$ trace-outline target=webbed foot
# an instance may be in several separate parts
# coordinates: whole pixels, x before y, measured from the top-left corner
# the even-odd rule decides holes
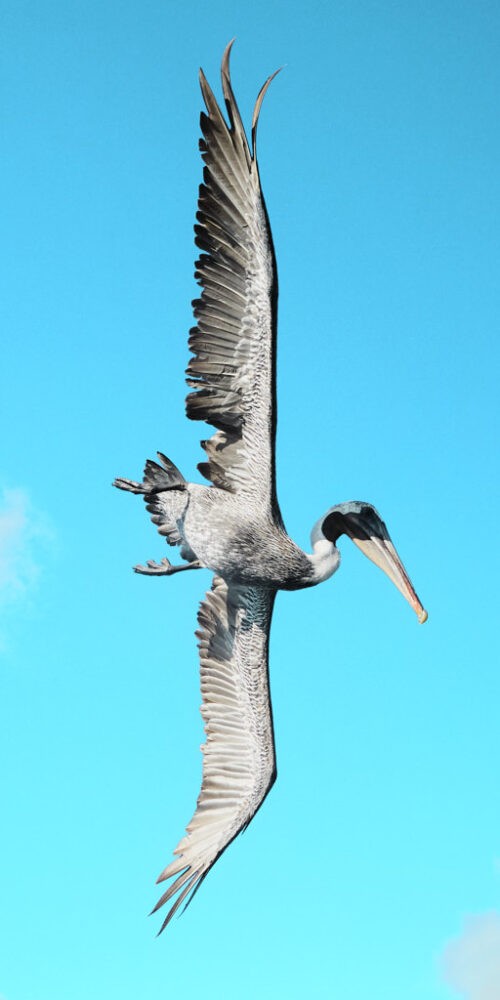
[[[144,575],[160,576],[165,575],[171,575],[175,573],[187,570],[201,568],[201,563],[197,560],[184,564],[178,565],[172,565],[167,558],[163,558],[160,563],[150,560],[147,561],[146,565],[137,565],[133,567],[134,572]]]
[[[136,494],[144,494],[146,490],[144,485],[128,479],[119,477],[115,479],[112,485],[122,490],[130,492]]]

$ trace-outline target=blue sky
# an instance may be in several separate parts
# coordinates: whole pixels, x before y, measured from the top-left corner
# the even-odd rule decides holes
[[[495,2],[450,0],[212,3],[6,1],[3,30],[3,213],[0,517],[1,788],[0,994],[3,1000],[130,1000],[181,996],[417,1000],[497,1000],[500,990],[500,845],[497,616],[499,139],[498,119],[500,10]],[[246,122],[262,80],[284,64],[265,100],[259,134],[261,176],[275,238],[280,280],[278,488],[289,534],[306,547],[312,524],[329,505],[355,497],[373,502],[383,515],[430,617],[423,629],[396,590],[346,541],[339,574],[318,589],[278,597],[272,635],[270,663],[280,779],[253,824],[222,858],[185,915],[156,940],[157,918],[145,919],[157,896],[154,884],[191,815],[199,787],[202,733],[194,627],[197,605],[210,580],[199,573],[159,581],[136,577],[130,566],[165,553],[139,502],[109,488],[114,475],[139,477],[145,458],[160,448],[194,479],[201,428],[184,418],[186,338],[192,319],[195,202],[201,173],[198,151],[199,65],[219,93],[218,68],[224,45],[236,34],[232,81]]]

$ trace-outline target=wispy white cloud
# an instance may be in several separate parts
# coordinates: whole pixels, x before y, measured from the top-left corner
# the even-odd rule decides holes
[[[27,597],[37,582],[40,572],[40,544],[49,541],[53,534],[46,518],[34,508],[26,492],[20,489],[3,490],[3,495],[0,500],[0,606],[5,607]]]
[[[456,990],[466,1000],[500,1000],[500,913],[493,911],[488,913],[471,917],[466,922],[462,933],[445,947],[442,960],[444,977],[447,983]]]

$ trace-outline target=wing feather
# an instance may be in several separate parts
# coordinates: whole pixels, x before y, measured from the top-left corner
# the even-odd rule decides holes
[[[201,71],[200,81],[207,112],[202,114],[200,148],[204,162],[203,182],[200,188],[195,234],[197,246],[203,251],[196,264],[195,276],[202,288],[201,297],[193,303],[197,325],[190,333],[189,346],[194,356],[187,367],[187,383],[194,390],[186,397],[187,416],[211,423],[218,431],[209,441],[202,443],[209,459],[198,467],[214,485],[246,496],[281,523],[275,485],[274,452],[276,424],[275,375],[277,280],[273,243],[260,183],[255,150],[255,133],[262,100],[272,76],[259,92],[252,122],[252,146],[250,150],[231,85],[229,69],[230,44],[224,54],[222,65],[222,83],[229,125]]]
[[[177,876],[158,902],[153,912],[181,893],[170,908],[161,930],[167,925],[183,900],[196,889],[226,847],[251,820],[276,778],[273,726],[268,677],[268,640],[275,592],[264,588],[235,586],[216,576],[200,608],[198,637],[199,641],[202,700],[201,711],[205,726],[206,741],[203,747],[203,770],[202,785],[195,813],[187,827],[187,832],[174,851],[175,858],[159,876],[158,883]]]

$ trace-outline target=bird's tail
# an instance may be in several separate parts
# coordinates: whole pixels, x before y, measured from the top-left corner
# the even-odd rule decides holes
[[[142,483],[119,477],[114,480],[113,485],[120,489],[137,494],[155,494],[174,489],[185,489],[186,481],[176,466],[163,454],[159,452],[157,454],[161,464],[148,459],[145,464]]]

